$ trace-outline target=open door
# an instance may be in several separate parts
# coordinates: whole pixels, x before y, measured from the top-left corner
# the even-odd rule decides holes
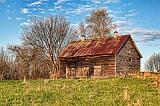
[[[101,66],[94,66],[94,76],[101,76],[102,74],[101,70]]]

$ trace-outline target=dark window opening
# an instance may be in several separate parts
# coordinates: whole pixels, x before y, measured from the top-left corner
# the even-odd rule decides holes
[[[133,59],[131,58],[129,58],[129,62],[133,62]]]

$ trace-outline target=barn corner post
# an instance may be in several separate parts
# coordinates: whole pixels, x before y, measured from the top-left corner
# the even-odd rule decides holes
[[[57,60],[58,64],[57,75],[57,79],[59,79],[61,75],[61,71],[60,73],[61,70],[60,65],[61,67],[60,60],[59,59]]]
[[[69,78],[68,74],[69,74],[70,67],[69,67],[67,62],[66,61],[67,59],[59,57],[58,60],[59,58],[58,63],[59,63],[58,66],[58,78]]]
[[[116,57],[117,55],[115,53],[115,77],[117,77],[117,62]]]
[[[65,77],[67,80],[69,78],[68,73],[68,66],[66,64],[66,70],[65,68],[66,72]]]

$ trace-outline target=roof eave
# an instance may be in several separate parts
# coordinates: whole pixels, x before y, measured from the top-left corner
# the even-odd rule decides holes
[[[76,56],[64,57],[57,57],[60,59],[65,59],[78,58],[88,58],[86,57],[91,58],[99,57],[108,56],[112,56],[116,54],[114,53],[110,53],[112,54],[104,54],[94,55],[90,55],[80,56]]]

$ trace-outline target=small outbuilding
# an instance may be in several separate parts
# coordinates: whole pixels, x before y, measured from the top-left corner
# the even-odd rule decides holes
[[[62,51],[59,56],[60,64],[60,77],[70,78],[89,77],[96,77],[94,76],[106,77],[123,76],[127,73],[131,73],[136,71],[140,71],[140,61],[142,57],[142,56],[137,47],[131,36],[132,35],[120,35],[122,36],[110,37],[102,38],[86,39],[75,41],[73,41],[66,46]]]

